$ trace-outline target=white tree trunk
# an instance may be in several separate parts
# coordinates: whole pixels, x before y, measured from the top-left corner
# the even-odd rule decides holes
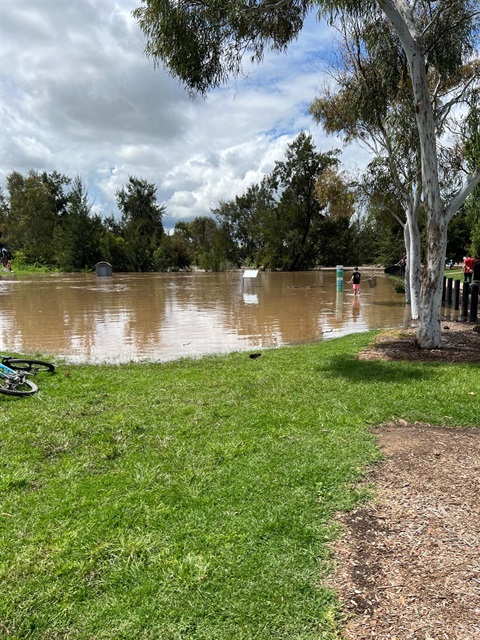
[[[426,254],[425,252],[426,267],[422,276],[420,295],[419,320],[416,341],[421,348],[439,348],[441,344],[440,312],[447,225],[445,221],[445,213],[439,187],[435,124],[429,89],[424,55],[420,35],[416,30],[411,9],[404,0],[378,0],[379,5],[384,11],[394,27],[400,39],[408,61],[416,104],[416,119],[420,142],[422,177],[423,200],[427,231]]]
[[[421,270],[421,237],[418,225],[418,217],[420,202],[420,194],[418,189],[413,195],[409,204],[406,208],[406,224],[407,230],[406,234],[408,242],[407,248],[408,280],[406,276],[406,283],[408,287],[411,309],[411,319],[416,321],[419,317],[420,300]]]
[[[420,232],[416,224],[414,227],[410,229],[410,257],[409,280],[411,315],[412,320],[418,320],[420,311],[420,307],[421,289],[420,285],[421,281],[421,243]]]
[[[405,281],[405,300],[406,304],[411,304],[411,298],[410,275],[411,252],[410,241],[410,233],[408,224],[404,223],[403,226],[404,241],[406,249]]]

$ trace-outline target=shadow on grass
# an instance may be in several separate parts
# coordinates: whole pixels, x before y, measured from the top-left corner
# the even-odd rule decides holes
[[[363,382],[378,382],[389,383],[424,379],[429,376],[425,369],[403,362],[399,362],[395,363],[371,360],[359,360],[354,357],[341,355],[331,358],[329,365],[319,367],[317,372],[322,373],[322,372],[354,381]]]

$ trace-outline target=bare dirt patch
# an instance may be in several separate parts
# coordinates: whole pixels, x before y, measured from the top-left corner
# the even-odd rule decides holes
[[[480,323],[476,324],[453,322],[442,322],[442,348],[429,350],[418,348],[415,343],[415,329],[385,331],[380,334],[373,345],[360,354],[360,359],[367,360],[374,359],[391,360],[426,361],[451,362],[480,362]]]
[[[386,460],[373,466],[367,482],[375,487],[376,498],[371,504],[338,516],[345,532],[333,547],[336,569],[331,584],[343,600],[346,618],[344,632],[345,640],[480,640],[480,429],[446,428],[401,421],[382,425],[374,429]],[[480,363],[480,334],[473,331],[472,325],[452,325],[452,329],[444,329],[442,349],[426,352],[414,346],[413,331],[383,333],[372,347],[359,356],[364,359],[401,360],[418,360]]]

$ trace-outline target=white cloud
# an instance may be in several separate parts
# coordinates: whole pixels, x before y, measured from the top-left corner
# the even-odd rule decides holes
[[[145,38],[130,13],[141,0],[3,0],[0,4],[0,64],[2,70],[0,92],[2,139],[0,143],[0,185],[10,171],[55,170],[72,177],[78,174],[85,180],[96,209],[108,214],[116,211],[115,192],[125,184],[131,174],[157,184],[160,201],[165,202],[170,222],[207,214],[222,199],[231,199],[272,170],[275,162],[283,157],[286,146],[301,130],[311,130],[318,148],[324,151],[340,145],[316,127],[307,112],[308,106],[326,78],[321,69],[321,55],[327,56],[332,40],[330,29],[309,19],[301,36],[290,48],[287,54],[268,54],[262,65],[249,67],[245,76],[201,99],[191,100],[178,82],[161,69],[156,69],[144,54]],[[346,156],[347,164],[364,163],[364,157],[355,150],[355,156]]]

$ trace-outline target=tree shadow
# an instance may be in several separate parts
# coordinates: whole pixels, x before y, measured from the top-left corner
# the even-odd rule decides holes
[[[358,360],[356,357],[339,355],[332,358],[328,364],[317,368],[318,373],[326,373],[352,381],[383,383],[389,384],[395,382],[410,381],[414,379],[424,379],[430,375],[423,366],[422,368],[406,362],[393,362],[374,360]]]

